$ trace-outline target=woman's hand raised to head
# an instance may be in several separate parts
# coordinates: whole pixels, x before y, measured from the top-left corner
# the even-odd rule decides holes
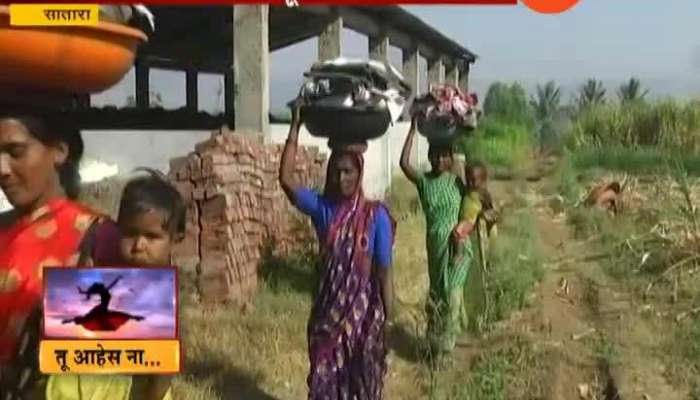
[[[301,114],[301,102],[298,100],[296,100],[293,106],[292,111],[292,121],[291,126],[296,129],[297,133],[299,130],[303,122]]]
[[[302,123],[301,110],[301,102],[297,99],[292,108],[292,120],[290,126],[289,134],[282,153],[279,171],[279,180],[282,188],[289,199],[293,201],[293,196],[299,185],[295,178],[294,174],[299,131]]]
[[[400,159],[400,166],[404,174],[409,180],[415,184],[418,180],[418,175],[415,169],[411,166],[410,162],[413,144],[415,138],[415,134],[417,129],[417,115],[413,115],[411,119],[411,123],[410,128],[405,140]]]

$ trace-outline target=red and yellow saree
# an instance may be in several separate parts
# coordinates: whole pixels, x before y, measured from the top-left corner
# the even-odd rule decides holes
[[[28,215],[18,217],[11,213],[0,216],[0,367],[3,384],[23,392],[32,383],[31,375],[36,371],[37,353],[41,303],[43,292],[42,272],[44,267],[77,267],[81,254],[81,243],[94,223],[103,220],[101,215],[67,199],[56,199]],[[95,257],[95,250],[101,251],[105,260],[115,256],[116,248],[114,241],[109,246],[103,241],[97,241],[102,249],[91,248],[88,257]]]

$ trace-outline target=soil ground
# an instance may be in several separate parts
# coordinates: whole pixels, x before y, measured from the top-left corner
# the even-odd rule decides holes
[[[620,283],[607,276],[602,267],[594,261],[580,261],[595,251],[591,242],[575,239],[563,215],[554,211],[546,202],[550,177],[539,179],[492,181],[493,196],[507,207],[519,197],[527,198],[537,223],[537,229],[546,259],[545,276],[535,288],[530,306],[500,324],[492,333],[481,338],[465,338],[459,342],[445,378],[454,385],[466,382],[477,358],[522,337],[542,355],[536,365],[526,365],[519,373],[535,376],[536,384],[520,387],[518,393],[506,395],[505,399],[590,400],[636,399],[645,400],[673,400],[688,398],[664,379],[665,370],[659,348],[660,339],[668,333],[640,313],[641,305]],[[235,317],[222,310],[205,316],[193,305],[184,311],[184,326],[199,326],[198,332],[185,338],[191,370],[175,382],[181,399],[304,399],[306,390],[305,320],[309,307],[309,297],[292,287],[289,293],[264,293],[251,312]],[[434,380],[418,352],[424,327],[422,301],[427,290],[427,272],[425,266],[424,224],[421,218],[401,218],[396,247],[404,249],[397,256],[396,288],[398,300],[397,331],[393,334],[385,399],[427,399],[432,397]]]
[[[619,283],[607,275],[597,262],[585,260],[585,255],[595,253],[590,241],[575,240],[563,214],[558,214],[542,201],[535,207],[540,238],[548,259],[545,276],[536,289],[537,301],[534,306],[522,313],[520,318],[512,321],[509,329],[529,332],[531,339],[557,350],[548,353],[551,364],[549,370],[550,376],[545,378],[550,388],[547,399],[560,400],[581,398],[588,399],[666,399],[671,400],[687,398],[685,394],[674,388],[664,378],[665,367],[661,361],[659,344],[667,331],[641,315],[642,305]],[[526,189],[533,198],[542,200],[547,196],[547,178],[535,183],[527,183]],[[500,196],[509,197],[508,182],[499,182],[494,185]]]

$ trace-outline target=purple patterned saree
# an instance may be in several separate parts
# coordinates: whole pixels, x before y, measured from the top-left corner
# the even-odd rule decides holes
[[[383,206],[379,203],[366,201],[360,193],[352,199],[339,206],[330,225],[322,253],[323,267],[319,290],[311,315],[308,327],[309,353],[311,368],[308,380],[310,389],[309,400],[376,400],[381,399],[386,366],[386,350],[384,340],[384,329],[385,315],[379,279],[373,269],[371,256],[368,250],[368,230],[374,220],[376,211]]]

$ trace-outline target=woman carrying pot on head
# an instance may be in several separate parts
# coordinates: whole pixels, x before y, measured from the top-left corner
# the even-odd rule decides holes
[[[83,153],[83,142],[79,131],[57,113],[52,111],[4,110],[0,116],[0,187],[14,209],[0,215],[0,391],[5,399],[49,399],[53,400],[86,399],[128,399],[131,388],[131,378],[127,376],[65,375],[45,377],[38,373],[38,347],[40,334],[43,287],[42,274],[44,266],[73,267],[81,265],[118,265],[118,228],[107,218],[75,202],[80,190],[79,164]]]
[[[428,318],[427,337],[431,355],[440,355],[450,352],[455,346],[457,336],[461,333],[464,320],[464,310],[463,305],[464,289],[474,252],[470,241],[464,242],[460,257],[455,259],[452,238],[452,232],[457,224],[464,187],[461,179],[453,171],[453,150],[450,144],[431,143],[428,152],[431,169],[428,173],[419,173],[410,165],[410,161],[417,128],[417,118],[414,117],[401,154],[400,166],[407,178],[416,186],[427,225],[426,242],[430,287],[427,308]]]
[[[364,167],[363,153],[367,144],[330,144],[332,151],[328,164],[324,191],[320,193],[300,185],[295,178],[295,166],[299,132],[302,123],[299,108],[295,107],[292,123],[282,156],[279,175],[281,185],[289,199],[299,210],[311,218],[320,244],[319,282],[307,328],[310,369],[308,377],[309,399],[342,399],[381,400],[386,367],[385,327],[392,314],[393,289],[391,264],[395,225],[386,206],[379,202],[369,200],[364,197],[361,185]]]

